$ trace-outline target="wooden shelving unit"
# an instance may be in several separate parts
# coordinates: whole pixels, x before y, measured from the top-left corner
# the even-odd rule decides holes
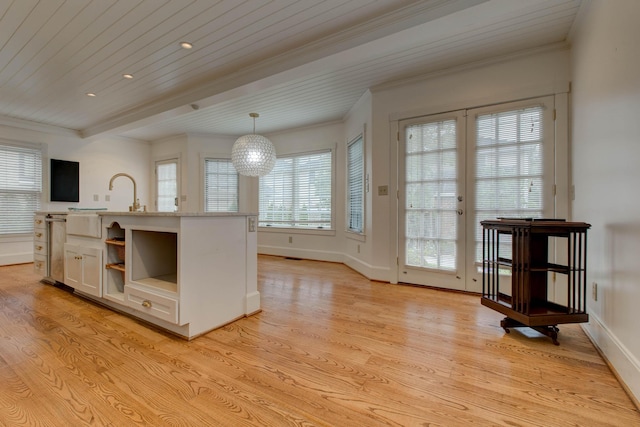
[[[106,229],[108,235],[105,241],[107,248],[107,253],[105,267],[106,270],[113,270],[106,276],[107,284],[104,290],[104,297],[111,298],[120,301],[124,299],[125,274],[126,270],[125,264],[126,254],[126,249],[125,232],[116,222]]]
[[[512,327],[530,327],[552,338],[553,342],[557,345],[558,324],[588,322],[586,310],[586,233],[590,225],[582,222],[568,222],[563,220],[535,219],[498,219],[482,221],[483,231],[483,287],[481,304],[508,316],[500,322],[507,334]],[[567,275],[566,304],[559,304],[549,300],[548,291],[549,272]],[[550,237],[566,239],[566,265],[549,262]],[[501,243],[511,238],[511,259],[500,252]],[[510,274],[504,274],[505,270],[510,270]]]

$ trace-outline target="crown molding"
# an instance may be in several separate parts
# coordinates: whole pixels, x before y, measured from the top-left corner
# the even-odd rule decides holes
[[[31,121],[7,116],[0,115],[0,125],[12,127],[26,130],[59,135],[66,136],[81,137],[81,133],[77,130]]]
[[[481,68],[522,58],[534,55],[552,52],[565,51],[571,50],[568,42],[564,41],[543,46],[489,58],[432,71],[388,82],[373,86],[369,90],[374,93],[410,84],[417,83],[437,77],[450,75],[465,71]]]

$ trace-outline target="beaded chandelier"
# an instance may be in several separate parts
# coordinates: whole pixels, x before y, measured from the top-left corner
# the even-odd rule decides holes
[[[275,149],[271,141],[263,136],[255,134],[255,119],[260,115],[256,113],[250,113],[249,116],[253,118],[253,133],[239,137],[235,142],[232,148],[232,163],[239,174],[249,176],[264,176],[271,172],[276,163],[276,154]]]

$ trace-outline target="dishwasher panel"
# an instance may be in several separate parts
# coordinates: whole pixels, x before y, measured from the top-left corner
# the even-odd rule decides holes
[[[49,241],[49,263],[48,278],[54,281],[64,283],[64,244],[66,241],[66,224],[64,216],[49,215],[46,220],[48,225]]]

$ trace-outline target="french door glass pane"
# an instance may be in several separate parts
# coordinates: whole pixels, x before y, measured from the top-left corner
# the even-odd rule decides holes
[[[458,232],[456,207],[457,183],[456,120],[446,120],[437,122],[406,126],[405,131],[405,192],[406,196],[405,215],[405,265],[451,271],[455,271],[457,267],[456,253]]]
[[[535,106],[528,108],[482,115],[476,117],[476,141],[475,212],[476,218],[475,239],[476,245],[475,260],[480,263],[482,256],[482,229],[480,221],[502,217],[523,218],[539,218],[543,216],[543,159],[543,107]],[[510,237],[506,235],[501,238],[500,257],[511,258],[511,246]]]
[[[170,212],[177,211],[176,201],[177,193],[177,163],[170,162],[172,163],[160,163],[156,165],[157,181],[157,209],[161,212]]]

